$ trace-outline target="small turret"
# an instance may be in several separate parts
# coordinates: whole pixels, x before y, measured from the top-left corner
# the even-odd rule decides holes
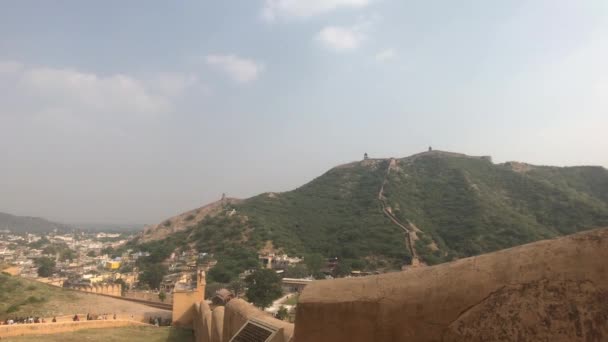
[[[368,160],[369,158],[367,153],[364,153],[364,160]]]

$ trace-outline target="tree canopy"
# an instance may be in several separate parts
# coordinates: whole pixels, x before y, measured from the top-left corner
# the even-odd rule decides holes
[[[265,308],[271,305],[274,300],[279,298],[282,294],[281,281],[276,272],[270,269],[260,269],[246,277],[245,281],[248,288],[246,292],[246,295],[249,301],[261,308]]]
[[[35,260],[35,263],[38,268],[37,272],[39,277],[49,277],[54,273],[56,265],[55,261],[53,259],[46,257],[40,257]]]

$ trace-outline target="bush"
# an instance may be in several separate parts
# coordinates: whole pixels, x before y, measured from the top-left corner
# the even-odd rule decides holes
[[[26,303],[31,304],[37,303],[44,302],[44,300],[43,298],[39,298],[35,296],[31,296],[27,298]]]
[[[277,312],[276,314],[276,318],[281,320],[285,320],[289,317],[289,313],[287,309],[283,306],[281,306]]]
[[[9,313],[17,312],[19,310],[19,306],[21,305],[16,304],[12,304],[14,305],[9,306],[6,311],[7,315]]]

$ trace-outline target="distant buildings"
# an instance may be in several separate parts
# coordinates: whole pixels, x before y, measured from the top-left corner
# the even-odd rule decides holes
[[[109,270],[117,270],[120,268],[121,264],[121,262],[119,261],[107,261],[105,265],[105,268]]]
[[[285,270],[288,266],[296,264],[302,261],[302,258],[294,257],[290,257],[285,254],[277,255],[273,253],[269,253],[267,254],[259,255],[258,258],[262,264],[264,268],[279,270]]]

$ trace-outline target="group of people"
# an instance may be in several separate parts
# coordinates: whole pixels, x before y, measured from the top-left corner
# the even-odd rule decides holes
[[[94,320],[108,320],[109,313],[108,315],[107,313],[101,314],[93,314],[87,313],[86,319],[87,321]],[[78,315],[76,313],[73,318],[73,321],[80,321],[80,319]],[[112,317],[115,321],[117,319],[117,315],[114,313]]]
[[[40,317],[28,316],[30,317],[16,317],[12,319],[7,319],[4,321],[0,321],[0,325],[4,325],[23,324],[44,323],[46,323],[45,319]]]
[[[44,318],[31,316],[29,317],[16,317],[12,319],[0,320],[0,325],[26,324],[37,323],[46,323],[46,320]],[[163,319],[163,318],[159,316],[155,317],[151,316],[149,318],[149,324],[157,326],[171,326],[171,319],[167,318]],[[92,320],[108,320],[111,315],[106,313],[102,314],[93,314],[87,313],[86,318],[87,321]],[[72,321],[77,322],[81,320],[79,315],[75,314],[72,318]],[[115,320],[118,318],[115,312],[111,317],[111,319]],[[57,322],[57,318],[53,317],[51,321],[53,323]],[[131,319],[134,320],[133,315],[131,315]]]
[[[26,324],[41,323],[46,323],[46,319],[39,317],[30,316],[28,317],[16,317],[12,319],[0,320],[0,325]],[[107,320],[110,315],[106,313],[99,315],[95,315],[87,313],[86,319],[87,321],[92,320]],[[76,313],[71,320],[75,322],[80,321],[80,317]],[[112,319],[116,320],[118,316],[114,313],[112,316]],[[55,323],[57,321],[56,317],[53,317],[51,322]]]

